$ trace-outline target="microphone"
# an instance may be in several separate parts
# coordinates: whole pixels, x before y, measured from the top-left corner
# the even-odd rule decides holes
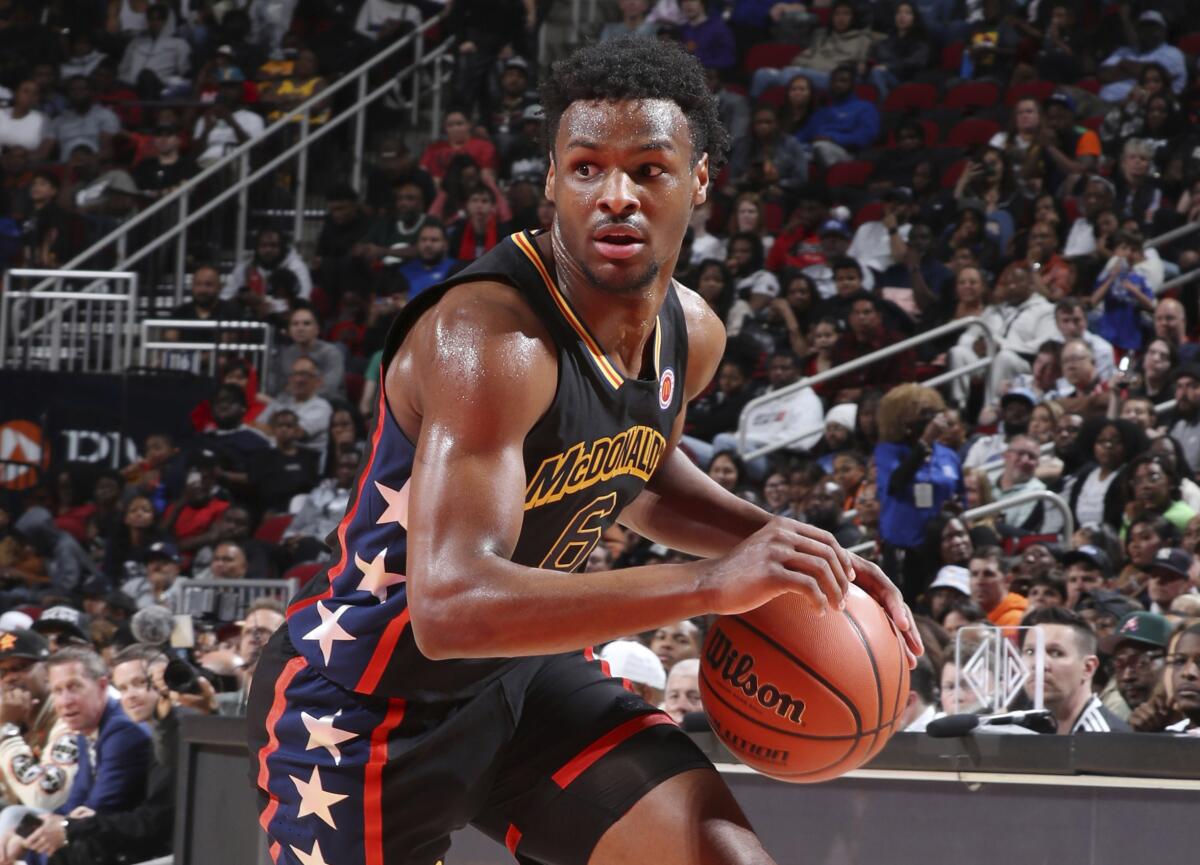
[[[950,715],[929,722],[926,729],[927,734],[936,738],[949,738],[966,736],[973,730],[980,726],[1022,725],[1029,724],[1030,728],[1038,732],[1053,732],[1053,717],[1048,709],[1040,709],[981,715],[970,713]]]
[[[131,618],[130,629],[135,639],[140,643],[154,645],[162,645],[168,642],[174,627],[174,616],[168,608],[158,605],[153,605],[139,611]]]

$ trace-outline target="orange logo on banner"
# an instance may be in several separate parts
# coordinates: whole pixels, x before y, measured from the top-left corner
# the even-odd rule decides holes
[[[48,466],[50,457],[48,443],[44,440],[41,428],[35,423],[25,420],[13,420],[0,425],[0,488],[19,490],[31,488],[38,482],[40,471]]]

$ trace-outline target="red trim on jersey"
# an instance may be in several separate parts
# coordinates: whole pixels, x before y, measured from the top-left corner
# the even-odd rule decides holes
[[[382,777],[388,754],[388,736],[403,720],[406,705],[404,700],[394,698],[389,700],[389,706],[383,722],[375,728],[371,735],[370,756],[364,772],[364,844],[366,865],[383,865],[384,858],[382,814]]]
[[[282,848],[278,842],[273,842],[269,848],[269,853],[273,862],[277,863]]]
[[[551,777],[560,788],[565,788],[587,769],[623,742],[644,729],[663,724],[675,724],[670,717],[661,713],[652,713],[636,717],[615,728],[591,744],[569,761]]]
[[[269,797],[267,806],[261,812],[259,822],[262,828],[270,835],[269,826],[279,808],[279,798],[269,790],[269,778],[268,759],[279,747],[276,727],[286,708],[286,690],[300,670],[308,663],[302,655],[292,659],[285,667],[275,684],[274,699],[266,720],[268,740],[258,754],[259,768],[257,784]],[[273,859],[278,855],[277,843],[273,848]]]
[[[516,856],[516,849],[522,838],[522,833],[515,825],[510,824],[505,837],[505,845],[511,855]]]
[[[380,638],[368,664],[354,690],[361,693],[372,694],[377,686],[382,675],[403,632],[410,622],[410,610],[406,608],[388,624]]]
[[[365,467],[357,480],[354,502],[339,524],[337,531],[337,539],[341,551],[339,561],[327,571],[328,586],[325,592],[298,600],[287,608],[288,617],[320,601],[329,599],[333,594],[333,583],[336,577],[341,575],[349,559],[346,543],[346,533],[356,514],[361,501],[364,484],[370,474],[378,449],[388,410],[386,402],[385,390],[381,382],[376,426],[372,435],[370,454]]]
[[[599,661],[602,673],[608,677],[612,677],[610,666],[608,662],[597,657],[594,651],[594,647],[586,647],[583,651],[583,656],[586,661],[590,662]]]
[[[591,662],[595,660],[594,648],[590,646],[583,649],[583,656],[586,661]]]
[[[627,678],[622,678],[622,687],[626,690],[632,692],[633,690],[633,684],[631,680]]]

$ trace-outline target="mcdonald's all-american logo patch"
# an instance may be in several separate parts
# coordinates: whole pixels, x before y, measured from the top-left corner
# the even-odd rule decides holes
[[[668,409],[672,402],[675,388],[675,374],[672,367],[668,367],[660,374],[658,397],[660,408],[664,410]]]

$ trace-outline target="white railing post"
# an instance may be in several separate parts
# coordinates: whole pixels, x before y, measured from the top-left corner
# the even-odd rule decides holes
[[[424,54],[424,31],[419,31],[416,41],[414,62],[410,67],[413,71],[411,86],[412,90],[412,97],[410,105],[410,122],[415,127],[419,121],[420,97],[420,75]],[[397,75],[397,82],[400,98],[404,98],[402,85],[400,81],[401,76]],[[435,63],[434,75],[439,76],[440,72]]]
[[[179,200],[179,221],[182,228],[177,235],[175,257],[174,291],[176,303],[182,302],[187,256],[187,220],[190,195],[182,195]]]
[[[365,128],[367,105],[366,101],[368,80],[365,71],[360,71],[357,75],[357,87],[355,107],[355,122],[351,184],[361,197],[366,193],[363,187],[363,168],[365,148]]]
[[[311,114],[307,108],[301,118],[300,148],[297,160],[297,174],[295,186],[294,210],[292,232],[292,247],[298,249],[302,238],[303,230],[308,166],[309,134]]]
[[[246,181],[249,171],[249,152],[245,151],[240,155],[238,164],[239,182],[239,189],[237,199],[237,211],[235,247],[235,265],[241,263],[246,250],[246,240],[248,212],[248,185]]]

